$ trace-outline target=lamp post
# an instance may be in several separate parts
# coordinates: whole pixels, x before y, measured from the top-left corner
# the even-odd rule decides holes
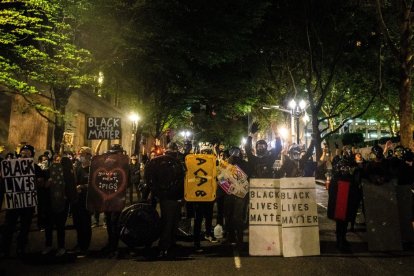
[[[292,119],[292,127],[295,119],[296,119],[296,142],[299,146],[300,141],[299,134],[300,130],[299,129],[299,119],[303,114],[305,111],[307,105],[305,101],[304,100],[300,100],[298,104],[293,98],[289,103],[288,106],[291,111]],[[292,128],[292,133],[293,131],[293,127]]]
[[[135,154],[137,153],[138,135],[138,125],[141,118],[140,117],[138,114],[132,112],[129,116],[129,120],[131,121],[132,125],[131,147],[130,155]],[[138,146],[139,148],[139,145]]]

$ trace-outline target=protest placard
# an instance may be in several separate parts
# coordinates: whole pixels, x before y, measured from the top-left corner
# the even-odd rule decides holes
[[[93,212],[97,211],[102,212],[122,211],[125,206],[125,201],[126,189],[128,184],[129,164],[129,159],[127,155],[119,154],[102,154],[104,155],[94,156],[91,163],[87,199],[87,206],[89,210]]]
[[[191,154],[186,156],[185,162],[186,164],[187,170],[185,178],[184,197],[186,201],[202,202],[211,201],[215,200],[216,196],[217,183],[216,182],[216,176],[217,172],[216,167],[216,158],[214,155],[204,154]]]
[[[229,164],[227,161],[221,160],[219,165],[217,174],[218,184],[227,194],[231,194],[241,198],[245,197],[247,193],[249,188],[249,184],[247,175],[236,165]]]
[[[280,178],[280,195],[281,217],[282,228],[283,254],[284,257],[320,255],[320,248],[319,229],[317,208],[316,201],[315,178],[311,177],[299,177],[295,178]]]
[[[109,118],[101,117],[87,117],[87,140],[112,140],[121,139],[121,119],[117,118],[107,117]]]
[[[249,254],[255,256],[276,256],[282,254],[281,225],[280,198],[279,199],[280,183],[279,179],[257,179],[254,178],[250,179],[249,198],[250,196],[249,208]]]
[[[17,159],[3,160],[1,163],[1,173],[4,180],[4,189],[5,193],[4,198],[5,205],[7,209],[14,209],[32,207],[37,206],[37,193],[35,183],[36,180],[35,175],[35,169],[34,160],[31,158],[23,158],[21,159]]]

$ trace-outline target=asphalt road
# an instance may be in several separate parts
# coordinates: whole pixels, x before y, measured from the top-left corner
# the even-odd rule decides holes
[[[326,218],[327,193],[324,187],[317,185],[317,195],[321,249],[321,255],[309,257],[253,257],[248,254],[247,231],[245,235],[245,244],[240,250],[224,242],[212,244],[207,241],[201,242],[205,247],[204,253],[194,253],[191,240],[182,239],[174,252],[174,257],[161,260],[149,255],[141,248],[133,252],[129,252],[125,246],[121,244],[121,255],[119,259],[109,259],[99,255],[99,249],[106,244],[106,230],[102,227],[94,228],[90,254],[82,259],[70,254],[59,260],[41,257],[40,253],[43,248],[44,238],[44,232],[35,230],[30,233],[30,254],[24,261],[14,258],[0,260],[0,275],[170,275],[313,275],[403,275],[414,275],[414,249],[395,252],[369,252],[365,237],[366,233],[361,225],[357,225],[356,232],[348,233],[348,238],[352,246],[352,254],[344,254],[337,251],[335,247],[335,241],[334,222]],[[75,246],[75,231],[70,228],[67,232],[67,249]],[[358,216],[357,222],[362,217]]]

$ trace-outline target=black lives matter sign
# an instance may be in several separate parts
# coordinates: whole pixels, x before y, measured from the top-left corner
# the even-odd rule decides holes
[[[101,139],[106,140],[112,140],[121,139],[121,118],[103,117],[87,117],[87,140],[99,140]]]
[[[32,207],[37,206],[37,194],[35,184],[35,171],[34,160],[30,158],[25,159],[21,159],[3,160],[1,163],[1,173],[4,180],[4,189],[5,193],[4,198],[5,204],[7,209],[14,209]]]

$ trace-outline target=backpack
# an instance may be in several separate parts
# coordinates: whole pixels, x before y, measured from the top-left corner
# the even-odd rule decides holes
[[[148,165],[145,170],[145,177],[150,188],[153,194],[158,197],[180,197],[180,194],[183,194],[184,184],[184,169],[182,163],[177,159],[171,156],[165,155],[153,158]]]

